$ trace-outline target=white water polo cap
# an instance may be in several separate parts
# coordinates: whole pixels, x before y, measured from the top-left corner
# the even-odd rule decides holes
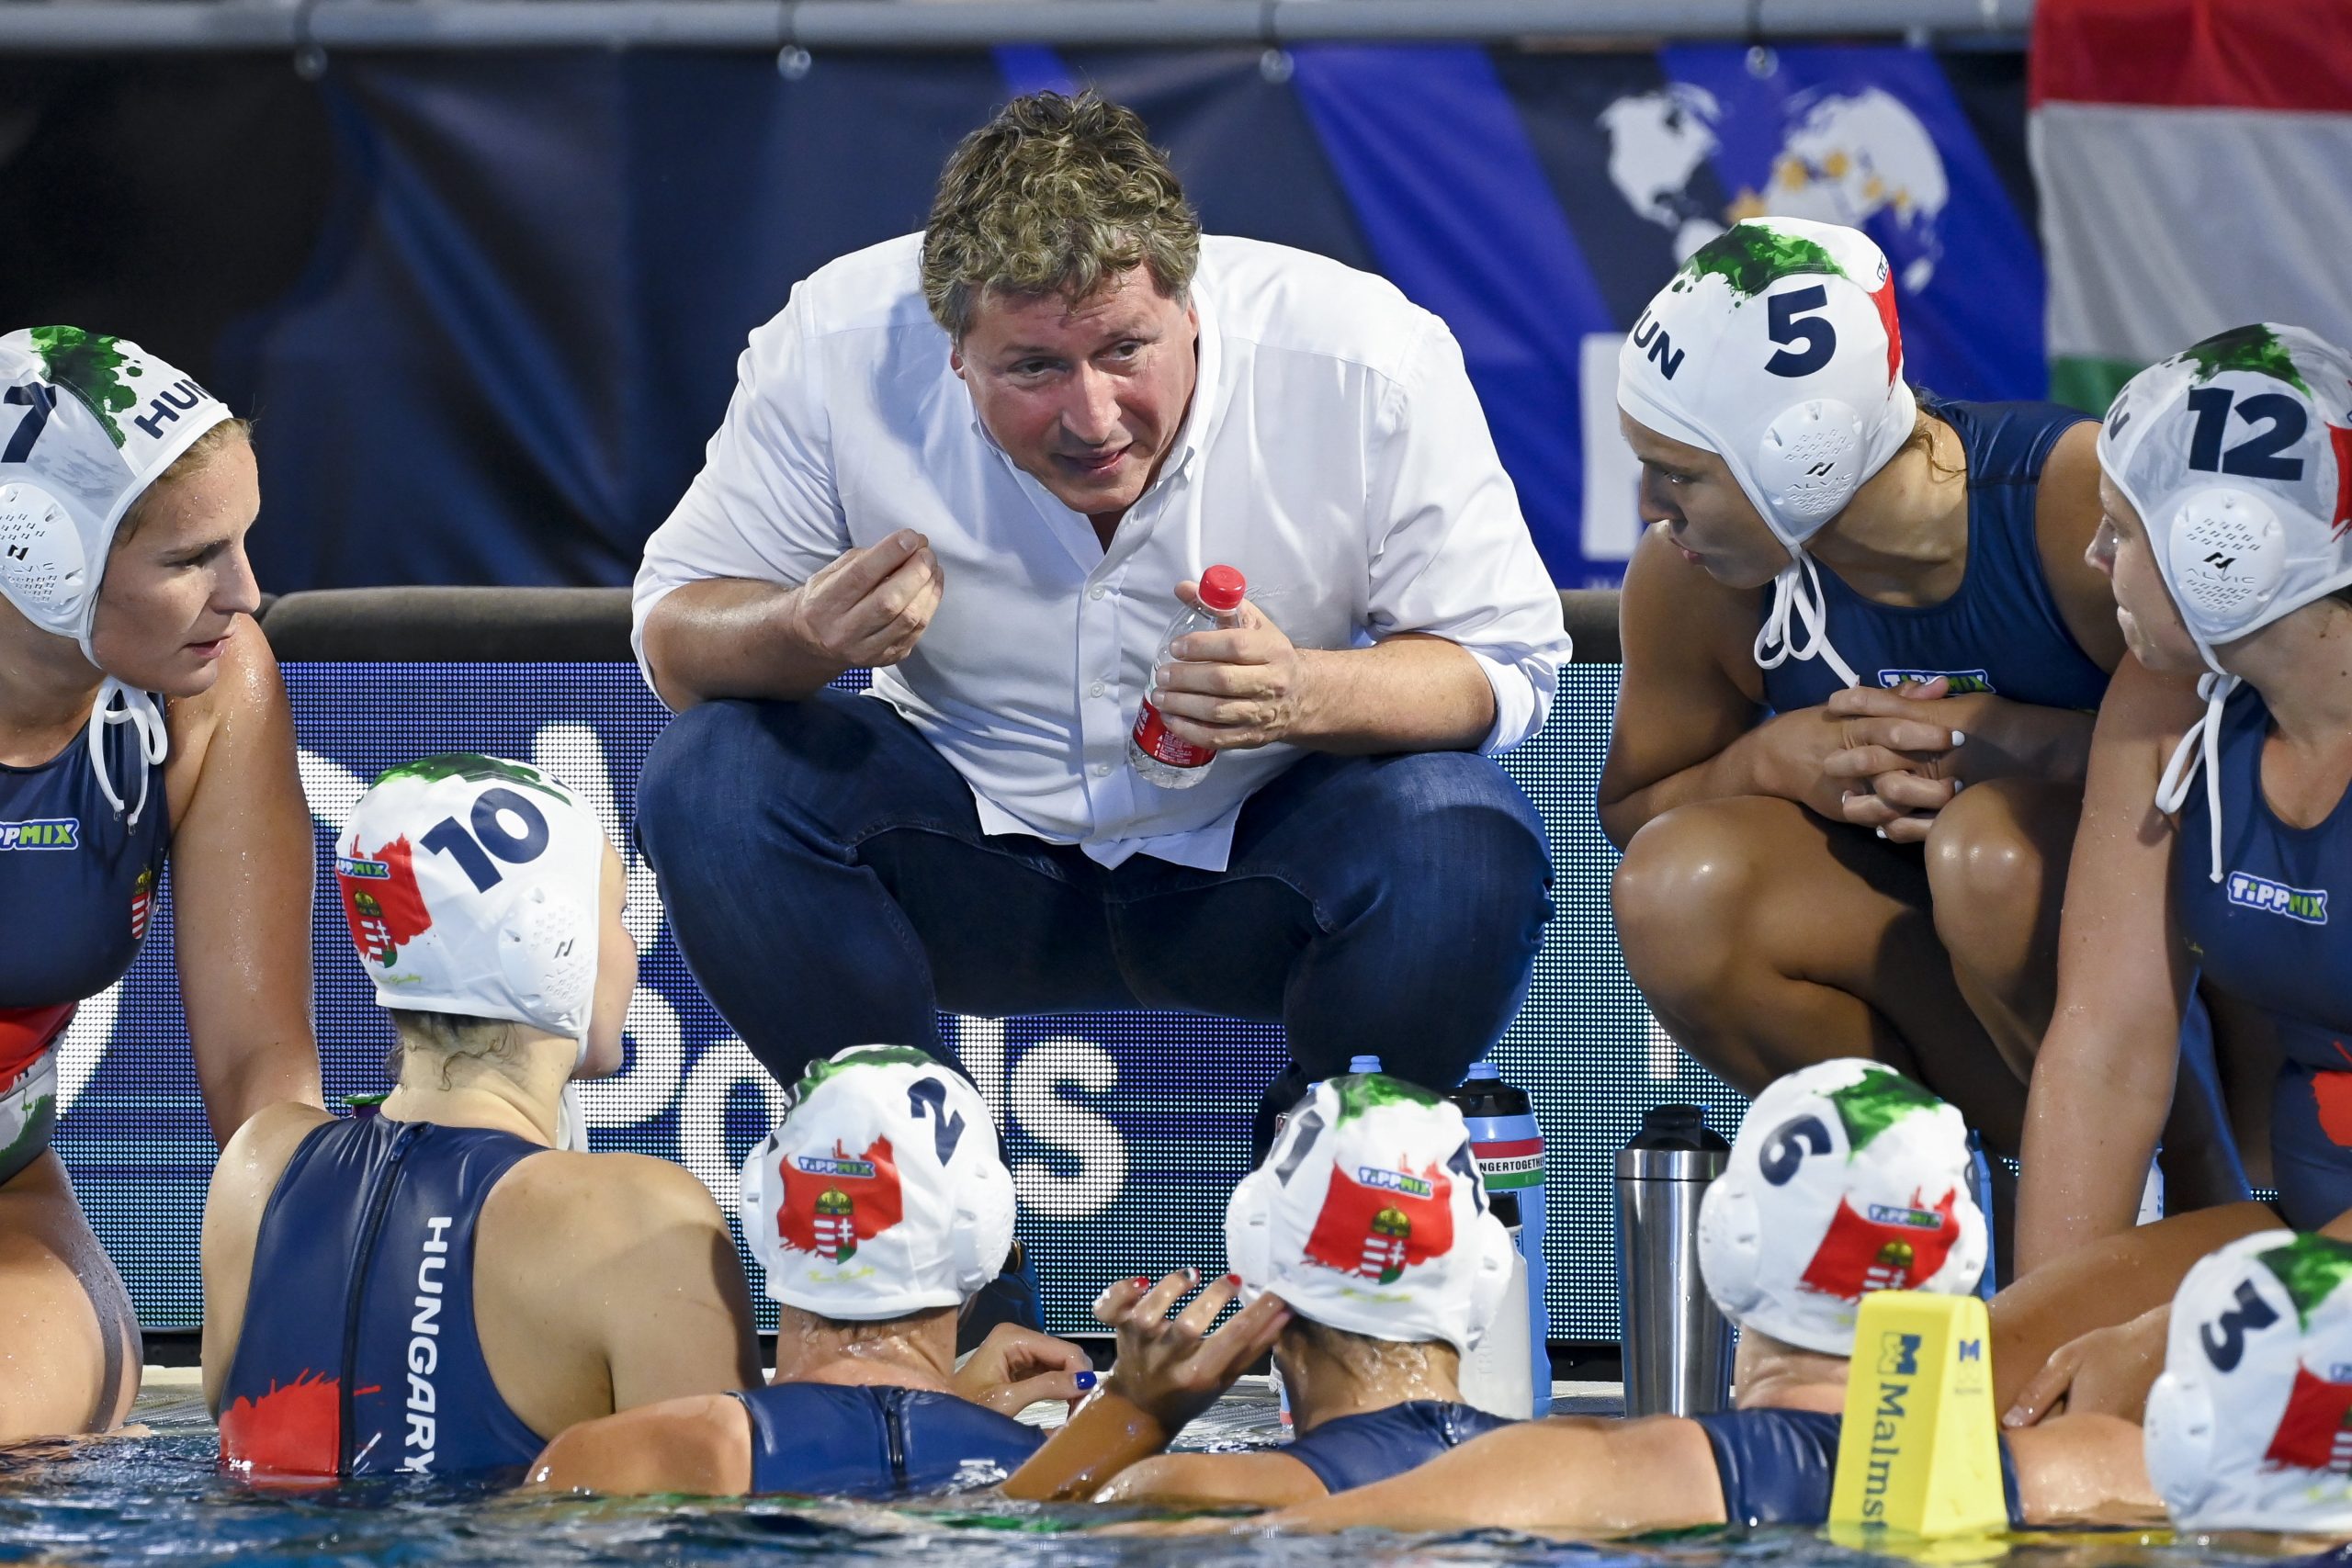
[[[957,1072],[912,1046],[861,1046],[809,1064],[779,1125],[747,1158],[741,1171],[741,1215],[744,1235],[765,1271],[768,1295],[784,1304],[837,1321],[872,1321],[959,1304],[999,1275],[1012,1246],[1016,1200],[989,1111],[975,1088]]]
[[[1513,1248],[1507,1230],[1490,1211],[1460,1111],[1420,1087],[1378,1073],[1325,1080],[1288,1119],[1264,1161],[1238,1186],[1228,1204],[1226,1229],[1229,1267],[1242,1278],[1245,1303],[1270,1290],[1301,1315],[1329,1327],[1388,1341],[1442,1341],[1465,1353],[1476,1348],[1498,1312],[1512,1276]]]
[[[2144,1418],[2144,1456],[2150,1476],[2177,1526],[2191,1529],[2352,1533],[2352,1247],[2323,1235],[2274,1231],[2244,1237],[2199,1261],[2173,1298],[2165,1370],[2149,1393]]]
[[[1888,1289],[1964,1294],[1974,1291],[1987,1257],[1985,1220],[1970,1192],[1967,1131],[1959,1111],[1911,1080],[1874,1062],[1847,1058],[1817,1065],[1778,1079],[1755,1100],[1735,1141],[1724,1173],[1710,1185],[1700,1208],[1701,1273],[1716,1305],[1735,1322],[1792,1345],[1826,1354],[1850,1355],[1860,1299],[1871,1291]]]
[[[600,886],[607,840],[594,812],[542,773],[525,764],[465,752],[433,756],[385,772],[356,805],[336,842],[335,876],[354,944],[384,1007],[512,1021],[585,1043],[595,990],[602,920]]]
[[[1661,434],[1718,455],[1792,558],[1775,581],[1772,604],[1754,650],[1760,667],[1821,656],[1849,686],[1857,675],[1828,643],[1818,573],[1802,547],[1894,457],[1915,429],[1917,403],[1905,380],[1894,283],[1884,253],[1860,230],[1786,217],[1741,220],[1695,253],[1647,307],[1621,350],[1618,402],[1624,413]],[[1808,634],[1802,645],[1792,638],[1792,615]]]
[[[2222,670],[2213,649],[2352,583],[2352,354],[2300,327],[2258,322],[2221,333],[2139,373],[2118,393],[2102,423],[2098,448],[2103,471],[2142,517],[2154,560],[2211,672],[2199,682],[2209,712],[2171,757],[2156,796],[2162,810],[2177,811],[2201,762],[2206,773],[2212,836],[2211,876],[2222,878],[2220,789],[2216,761],[2222,710],[2238,680]]]
[[[232,415],[227,407],[178,370],[129,342],[63,325],[17,330],[0,337],[0,595],[43,631],[74,638],[86,659],[97,662],[90,642],[101,582],[121,519],[134,502],[201,434]],[[110,724],[131,725],[144,768],[130,818],[134,827],[149,797],[149,775],[166,755],[165,719],[152,697],[108,676],[102,684],[86,737],[101,792],[119,814],[125,807],[106,762],[102,736]]]
[[[228,408],[184,374],[130,342],[65,326],[22,329],[0,337],[0,593],[41,629],[75,638],[86,658],[100,582],[116,533],[128,508],[201,434],[232,416]]]

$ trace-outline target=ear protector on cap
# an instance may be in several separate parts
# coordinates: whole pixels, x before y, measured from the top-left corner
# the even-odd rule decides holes
[[[2178,811],[2200,765],[2205,770],[2211,828],[2210,876],[2222,877],[2218,745],[2222,712],[2238,679],[2222,667],[2214,649],[2352,583],[2352,355],[2301,327],[2259,322],[2220,333],[2137,374],[2118,394],[2102,423],[2098,444],[2101,468],[2142,519],[2161,574],[2210,672],[2199,682],[2208,711],[2169,758],[2155,797],[2160,810]]]
[[[1798,1347],[1828,1354],[1850,1354],[1859,1302],[1870,1291],[1898,1288],[1962,1295],[1975,1287],[1986,1257],[1986,1224],[1969,1190],[1966,1130],[1958,1111],[1905,1077],[1874,1062],[1849,1059],[1820,1064],[1779,1079],[1758,1097],[1747,1114],[1724,1173],[1710,1184],[1701,1204],[1699,1247],[1702,1275],[1716,1305],[1735,1322]]]
[[[741,1172],[741,1213],[745,1236],[764,1269],[768,1294],[783,1304],[837,1321],[874,1321],[960,1303],[997,1277],[1011,1249],[1015,1213],[1013,1180],[1000,1158],[997,1133],[986,1103],[967,1079],[926,1053],[910,1047],[862,1046],[809,1065],[780,1124],[747,1158]]]
[[[2340,1534],[2352,1530],[2352,1292],[2340,1288],[2352,1275],[2352,1247],[2324,1235],[2270,1231],[2242,1238],[2199,1260],[2178,1287],[2170,1313],[2165,1370],[2149,1393],[2144,1420],[2144,1456],[2151,1478],[2177,1526],[2191,1529],[2243,1529]]]
[[[1227,1267],[1242,1277],[1245,1302],[1271,1290],[1298,1314],[1333,1328],[1391,1341],[1443,1340],[1464,1353],[1476,1348],[1501,1309],[1516,1257],[1508,1232],[1488,1206],[1459,1110],[1419,1087],[1379,1074],[1362,1074],[1322,1082],[1289,1118],[1263,1163],[1238,1184],[1227,1206]]]
[[[527,764],[453,752],[388,770],[356,805],[338,839],[335,872],[349,930],[382,1006],[514,1021],[586,1043],[599,961],[601,885],[606,840],[594,814],[560,786]]]
[[[1623,412],[1662,435],[1718,455],[1792,558],[1775,581],[1774,599],[1754,651],[1761,668],[1821,656],[1849,686],[1859,679],[1828,641],[1822,592],[1803,547],[1902,446],[1917,424],[1916,399],[1904,380],[1900,328],[1890,269],[1883,251],[1857,229],[1785,218],[1742,220],[1696,253],[1650,303],[1620,354],[1618,401]],[[1794,622],[1809,635],[1797,642]]]

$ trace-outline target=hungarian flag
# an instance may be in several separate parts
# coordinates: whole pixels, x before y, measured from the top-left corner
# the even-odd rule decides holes
[[[2336,343],[2352,342],[2352,293],[2345,259],[2352,254],[2352,26],[2339,0],[2038,0],[2030,59],[2030,137],[2048,272],[2048,334],[2052,398],[2099,413],[2131,374],[2217,332],[2262,320],[2301,324]]]
[[[2309,1471],[2352,1474],[2352,1384],[2329,1382],[2315,1376],[2308,1368],[2298,1366],[2290,1398],[2265,1459],[2271,1462]]]
[[[414,875],[411,845],[402,836],[372,854],[364,852],[355,840],[353,855],[336,857],[336,875],[345,916],[356,946],[380,965],[394,965],[398,949],[429,929],[433,923]]]
[[[1306,1248],[1308,1257],[1330,1268],[1383,1284],[1394,1283],[1407,1269],[1448,1252],[1453,1245],[1453,1218],[1450,1204],[1451,1182],[1433,1163],[1420,1173],[1361,1167],[1353,1177],[1336,1166]]]
[[[1959,1235],[1954,1192],[1948,1192],[1934,1209],[1920,1208],[1917,1194],[1907,1207],[1871,1204],[1866,1212],[1858,1212],[1849,1201],[1842,1201],[1827,1232],[1802,1277],[1803,1284],[1824,1294],[1851,1302],[1874,1290],[1911,1290],[1940,1270]]]
[[[837,1140],[832,1156],[800,1154],[783,1162],[784,1194],[777,1214],[778,1233],[786,1247],[842,1262],[854,1255],[859,1244],[900,1223],[904,1203],[890,1142],[877,1139],[860,1155],[849,1155]]]

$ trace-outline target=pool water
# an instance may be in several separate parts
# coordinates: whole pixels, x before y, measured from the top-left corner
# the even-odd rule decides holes
[[[1492,1531],[1424,1538],[1361,1531],[1344,1538],[1115,1539],[1078,1533],[1109,1510],[1020,1506],[974,1495],[898,1507],[768,1499],[729,1502],[513,1497],[477,1484],[413,1480],[373,1482],[305,1493],[255,1489],[217,1472],[215,1430],[192,1383],[156,1380],[142,1393],[134,1415],[144,1435],[81,1443],[38,1442],[0,1449],[0,1563],[328,1565],[529,1564],[748,1564],[793,1561],[849,1568],[921,1562],[927,1568],[1194,1568],[1203,1562],[1443,1564],[1566,1563],[1593,1568],[1769,1568],[1803,1563],[1862,1564],[1888,1560],[1834,1547],[1802,1530],[1710,1531],[1596,1546],[1554,1544]],[[2205,1568],[2275,1560],[2275,1542],[2174,1544],[2160,1531],[2025,1537],[2009,1544],[2007,1560],[2019,1568]],[[1187,1433],[1184,1448],[1261,1448],[1282,1440],[1272,1392],[1260,1383],[1237,1390]],[[1589,1396],[1562,1402],[1568,1412],[1600,1413],[1614,1402]]]

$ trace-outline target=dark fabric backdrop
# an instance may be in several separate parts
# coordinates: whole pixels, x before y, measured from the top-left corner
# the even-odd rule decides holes
[[[11,215],[0,273],[0,330],[62,320],[139,339],[260,419],[266,513],[253,547],[267,590],[394,583],[618,583],[693,473],[726,403],[744,334],[780,308],[793,282],[833,255],[919,226],[946,150],[1014,91],[1092,81],[1146,115],[1212,229],[1302,245],[1385,274],[1454,326],[1545,557],[1563,587],[1614,582],[1630,540],[1629,498],[1587,471],[1619,458],[1606,405],[1586,411],[1582,380],[1704,226],[1763,209],[1863,220],[1896,262],[1913,377],[1951,396],[2040,396],[2045,378],[2020,57],[1856,47],[1588,54],[1328,46],[1299,50],[1270,73],[1256,51],[823,56],[797,81],[761,55],[693,52],[338,55],[315,85],[274,57],[0,62],[0,210]]]

